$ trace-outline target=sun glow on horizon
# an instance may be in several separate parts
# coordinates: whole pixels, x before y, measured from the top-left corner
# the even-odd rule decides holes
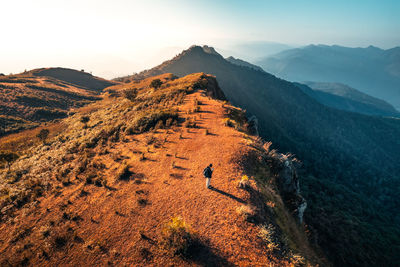
[[[388,33],[382,32],[382,27],[387,27],[384,22],[376,23],[371,29],[378,33],[375,40],[366,40],[369,25],[365,25],[365,30],[361,32],[359,24],[364,20],[356,21],[360,16],[352,18],[348,27],[359,35],[352,35],[347,32],[331,31],[333,14],[324,15],[327,19],[320,22],[326,29],[313,25],[314,20],[319,18],[321,10],[312,5],[300,5],[292,0],[288,0],[287,7],[281,6],[275,1],[250,1],[246,3],[238,1],[198,1],[194,2],[178,0],[170,1],[139,1],[117,0],[113,1],[75,0],[36,0],[3,1],[0,22],[3,27],[0,54],[0,73],[20,72],[26,69],[61,66],[91,71],[97,75],[109,78],[132,73],[162,62],[181,49],[186,48],[193,44],[206,44],[225,49],[235,43],[261,40],[297,44],[341,42],[345,45],[363,45],[362,40],[366,43],[375,44],[384,37],[389,46],[399,42],[399,38],[390,34],[393,29],[388,29]],[[307,19],[293,13],[291,4],[305,11],[306,6],[314,16]],[[342,22],[337,22],[338,27],[344,27]],[[328,30],[333,32],[327,34],[323,32]]]

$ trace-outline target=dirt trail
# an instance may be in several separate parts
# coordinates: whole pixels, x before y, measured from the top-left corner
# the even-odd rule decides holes
[[[224,111],[223,103],[204,96],[203,92],[199,91],[187,96],[179,109],[180,115],[184,117],[196,117],[197,128],[178,127],[174,130],[159,130],[155,133],[129,136],[129,141],[118,143],[111,149],[120,152],[130,166],[134,178],[129,181],[114,181],[110,178],[110,190],[100,190],[96,186],[85,187],[87,195],[80,195],[82,187],[67,187],[60,196],[53,196],[43,199],[35,212],[38,216],[30,216],[37,227],[51,220],[56,221],[56,225],[62,223],[75,229],[81,243],[74,243],[65,247],[46,261],[39,264],[85,266],[89,265],[164,266],[184,266],[188,265],[207,266],[217,265],[264,266],[270,262],[262,247],[257,241],[257,228],[238,215],[235,209],[248,201],[249,193],[236,187],[241,175],[230,158],[248,149],[242,133],[223,125]],[[181,216],[199,236],[203,245],[196,257],[189,261],[165,256],[157,247],[162,225],[174,216]],[[206,189],[202,171],[209,163],[213,164],[214,171],[212,181],[213,190]],[[107,166],[106,177],[114,177],[119,164],[107,159],[108,155],[103,155],[103,159]],[[160,147],[149,146],[149,153],[143,141],[149,134],[162,141],[167,138],[165,143]],[[60,218],[64,212],[80,215],[77,221],[65,222]],[[187,110],[192,110],[196,99],[200,101],[200,111],[187,115]],[[139,152],[145,152],[146,160],[140,160]],[[150,251],[150,255],[140,255],[144,248]],[[95,253],[99,247],[102,253]],[[64,209],[60,209],[60,204],[64,204]]]

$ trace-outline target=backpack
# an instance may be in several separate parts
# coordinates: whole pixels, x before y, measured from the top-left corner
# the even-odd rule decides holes
[[[203,171],[203,173],[204,177],[209,178],[211,177],[211,171],[209,167],[206,167]]]

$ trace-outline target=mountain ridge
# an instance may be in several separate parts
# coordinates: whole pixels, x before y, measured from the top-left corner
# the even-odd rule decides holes
[[[305,170],[302,174],[305,199],[310,200],[305,216],[314,234],[318,236],[317,244],[322,247],[334,265],[345,266],[362,266],[370,263],[393,265],[389,259],[396,259],[393,253],[398,246],[392,251],[385,250],[387,239],[396,244],[400,243],[400,231],[394,222],[399,220],[395,211],[398,202],[394,188],[399,182],[398,176],[399,162],[398,153],[400,144],[395,136],[400,135],[400,123],[397,119],[375,117],[339,110],[324,106],[304,93],[292,83],[278,78],[271,74],[255,71],[249,68],[231,64],[222,57],[203,52],[200,46],[183,51],[180,55],[153,68],[127,78],[129,80],[138,80],[162,73],[172,73],[180,77],[192,72],[203,72],[215,75],[221,87],[229,101],[257,117],[260,136],[270,141],[282,151],[295,153],[304,163]],[[359,237],[368,232],[374,241],[364,239],[360,244]],[[368,247],[360,247],[362,242],[368,242]],[[341,203],[339,196],[347,200]],[[348,203],[354,203],[351,208]],[[350,223],[356,219],[356,224]],[[347,255],[345,258],[338,255]]]
[[[26,153],[13,163],[7,173],[1,172],[0,193],[1,216],[0,225],[0,260],[1,264],[60,265],[119,265],[124,264],[135,265],[222,266],[275,264],[281,266],[330,264],[309,246],[303,227],[296,222],[295,210],[286,209],[280,190],[293,200],[299,197],[293,157],[269,150],[270,144],[246,133],[246,119],[243,111],[218,98],[223,95],[214,77],[200,72],[180,78],[166,74],[127,84],[120,84],[107,88],[103,99],[80,109],[72,116],[64,120],[65,126],[45,142],[26,149]],[[202,171],[210,162],[215,163],[211,189],[206,189]],[[158,79],[163,83],[158,89],[151,86],[153,79]]]

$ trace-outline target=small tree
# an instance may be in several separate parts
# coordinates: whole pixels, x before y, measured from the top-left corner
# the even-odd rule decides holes
[[[133,101],[135,100],[138,94],[138,93],[136,88],[130,88],[132,89],[128,89],[124,91],[124,95],[128,100]]]
[[[159,79],[156,79],[152,80],[152,81],[150,85],[152,87],[155,89],[157,89],[162,85],[162,81]]]
[[[10,170],[11,163],[18,159],[19,157],[19,155],[13,152],[9,151],[1,151],[0,154],[0,162],[6,162],[8,166],[8,170]]]
[[[50,133],[48,129],[43,129],[35,136],[37,137],[41,140],[42,140],[43,143],[45,143],[47,138],[48,138],[49,133]]]
[[[89,122],[90,118],[89,116],[82,116],[80,120],[82,123],[87,124]]]
[[[84,128],[87,128],[87,123],[89,122],[90,118],[89,116],[82,116],[80,119],[80,121],[84,124]]]

